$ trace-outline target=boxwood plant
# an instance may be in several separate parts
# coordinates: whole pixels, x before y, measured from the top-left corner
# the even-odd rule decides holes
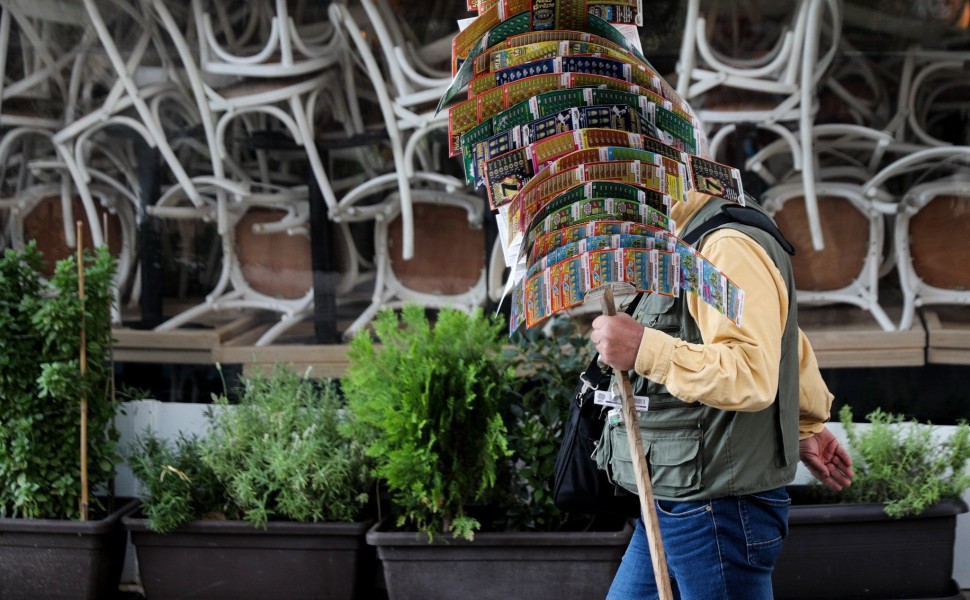
[[[484,315],[480,309],[470,314],[454,308],[441,309],[432,323],[423,307],[408,304],[399,313],[387,309],[378,314],[373,324],[376,341],[366,332],[353,337],[348,353],[350,364],[342,382],[354,418],[350,428],[354,435],[367,443],[369,455],[376,461],[375,474],[386,483],[398,524],[430,535],[441,533],[471,539],[482,524],[472,508],[490,504],[497,492],[497,482],[507,471],[509,450],[502,412],[509,397],[514,374],[512,367],[506,365],[501,352],[506,339],[503,320]]]
[[[80,408],[83,396],[88,400],[88,474],[92,509],[98,508],[96,496],[113,477],[117,457],[117,433],[112,422],[117,408],[110,386],[111,311],[115,262],[105,247],[84,255],[85,300],[82,304],[78,292],[79,280],[75,255],[57,262],[53,277],[47,282],[40,276],[42,257],[33,242],[20,251],[7,249],[0,260],[0,382],[0,517],[71,519],[80,516]],[[86,344],[86,375],[81,378],[80,355],[82,325]]]

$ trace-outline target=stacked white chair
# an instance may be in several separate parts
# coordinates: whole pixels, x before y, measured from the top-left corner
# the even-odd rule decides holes
[[[435,106],[451,81],[450,72],[431,72],[411,45],[407,43],[393,13],[384,5],[372,0],[360,0],[364,15],[355,15],[349,6],[333,3],[330,8],[332,21],[342,25],[354,47],[356,61],[378,103],[382,120],[379,124],[387,133],[393,161],[393,171],[385,176],[392,176],[397,182],[404,229],[403,256],[408,259],[412,258],[414,245],[414,220],[411,205],[411,180],[418,170],[428,174],[439,173],[440,165],[432,161],[422,145],[430,133],[436,130],[440,131],[447,126],[447,110],[435,115]],[[372,31],[383,54],[383,61],[379,61],[364,34]],[[464,184],[456,178],[439,176],[443,184],[463,188]],[[375,188],[384,184],[382,177],[365,184]],[[416,170],[416,161],[422,168]],[[338,219],[343,215],[338,209]]]
[[[889,186],[899,189],[899,204],[895,219],[894,236],[895,259],[903,295],[903,309],[898,328],[903,331],[912,327],[918,307],[934,304],[970,305],[970,280],[964,267],[970,259],[970,237],[966,234],[970,226],[970,145],[928,148],[908,154],[884,167],[863,188],[868,198],[878,194],[880,189]]]
[[[205,171],[193,176],[189,186],[174,185],[164,194],[150,212],[162,218],[215,222],[222,251],[220,276],[203,301],[156,327],[163,331],[172,330],[220,311],[257,311],[275,313],[278,319],[255,343],[266,346],[312,313],[314,296],[308,223],[310,178],[322,188],[330,185],[315,140],[320,95],[333,88],[339,76],[341,37],[328,23],[304,26],[293,19],[288,2],[223,4],[194,1],[184,16],[171,10],[170,3],[159,0],[141,0],[144,11],[152,16],[178,55],[187,85],[186,96],[199,116],[204,138]],[[257,248],[279,250],[272,256],[263,256]],[[193,201],[191,189],[201,190],[201,202]],[[346,232],[338,228],[342,243],[347,244]],[[243,23],[241,36],[235,25]],[[192,38],[192,24],[198,26]]]
[[[813,153],[812,140],[819,82],[836,55],[841,31],[841,0],[798,0],[788,22],[772,47],[759,56],[743,56],[718,50],[713,42],[731,38],[726,35],[712,36],[709,28],[719,26],[715,13],[702,13],[700,0],[689,0],[685,28],[677,70],[677,92],[692,106],[709,135],[711,153],[716,159],[722,143],[744,123],[750,123],[759,129],[769,131],[787,143],[795,169],[802,174],[813,246],[820,250],[824,244],[816,203],[814,163],[809,158]],[[727,91],[743,100],[728,106],[716,106],[717,91]],[[755,104],[745,104],[753,93],[759,97]]]
[[[894,330],[895,326],[878,300],[880,281],[892,267],[892,252],[887,248],[886,233],[892,226],[892,217],[897,209],[896,198],[880,186],[867,187],[881,165],[894,140],[888,133],[856,125],[828,124],[815,126],[813,140],[818,209],[824,235],[837,242],[817,251],[811,244],[804,187],[793,170],[765,191],[762,197],[765,207],[774,217],[782,230],[798,251],[792,259],[795,276],[797,301],[803,305],[850,304],[868,311],[884,331]],[[789,158],[781,142],[773,142],[753,157],[756,162],[770,162],[773,156]]]
[[[74,163],[64,160],[60,135],[84,112],[109,100],[107,95],[96,93],[99,83],[109,88],[115,79],[107,76],[107,62],[101,59],[97,35],[81,4],[66,5],[61,12],[28,2],[5,2],[0,19],[0,63],[3,67],[3,79],[0,85],[0,128],[4,128],[0,144],[0,212],[5,214],[3,242],[18,249],[34,239],[45,256],[49,276],[56,261],[77,252],[76,221],[83,221],[86,247],[106,242],[118,261],[115,286],[120,296],[133,283],[137,245],[135,238],[136,187],[124,174],[124,158],[114,151],[104,153],[113,163],[95,165],[86,171],[84,184],[80,186],[71,173]],[[132,105],[118,106],[118,115]]]
[[[434,106],[451,80],[450,74],[436,79],[422,72],[413,47],[400,36],[400,29],[389,13],[370,0],[362,0],[366,21],[360,21],[350,7],[337,3],[330,4],[331,19],[342,25],[355,50],[355,63],[364,76],[362,98],[372,93],[382,117],[377,126],[386,130],[393,160],[387,171],[333,198],[338,208],[333,217],[340,222],[374,221],[376,278],[371,303],[343,334],[348,337],[359,331],[383,308],[394,308],[409,300],[431,307],[453,306],[467,310],[486,304],[486,249],[482,220],[484,204],[481,198],[465,192],[465,181],[443,172],[441,166],[427,159],[423,146],[430,133],[446,126],[447,112],[434,116]],[[434,239],[457,233],[457,243],[465,250],[447,256],[461,272],[451,284],[430,285],[418,275],[429,270],[447,271],[447,260]],[[373,32],[383,50],[383,62],[375,55],[364,32]],[[455,214],[467,215],[459,220]]]

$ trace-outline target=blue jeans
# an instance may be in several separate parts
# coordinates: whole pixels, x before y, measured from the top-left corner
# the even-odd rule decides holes
[[[788,510],[790,499],[785,487],[750,495],[686,502],[656,501],[658,518],[675,599],[688,600],[769,600],[773,599],[771,574],[788,530]],[[645,600],[659,598],[643,523],[640,519],[608,594],[607,600]]]

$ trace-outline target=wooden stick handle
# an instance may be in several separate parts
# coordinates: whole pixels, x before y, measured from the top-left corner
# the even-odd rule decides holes
[[[82,393],[80,412],[80,480],[81,492],[79,505],[80,521],[87,521],[89,513],[88,471],[88,446],[87,441],[88,435],[87,428],[88,406],[86,394]],[[82,221],[77,221],[76,230],[78,281],[78,292],[81,305],[80,342],[80,376],[83,384],[87,368],[86,335],[84,314],[85,306],[84,265],[83,242],[83,232]]]
[[[622,400],[622,414],[631,455],[634,459],[633,466],[652,564],[660,600],[674,600],[658,519],[656,512],[649,470],[644,451],[638,416],[635,406],[631,382],[627,373],[617,369],[616,376],[619,382]],[[612,289],[607,287],[602,298],[603,313],[610,316],[616,316],[616,309]]]

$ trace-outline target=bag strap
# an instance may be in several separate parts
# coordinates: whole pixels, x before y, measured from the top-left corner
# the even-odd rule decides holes
[[[579,377],[584,384],[583,391],[587,390],[591,387],[595,389],[598,388],[601,382],[606,375],[610,374],[611,369],[602,370],[598,360],[599,354],[595,352],[589,364]],[[644,293],[638,293],[625,310],[627,314],[632,315],[636,309]]]
[[[692,246],[696,244],[706,233],[724,225],[735,222],[761,229],[773,236],[783,249],[790,255],[795,255],[795,248],[782,234],[775,223],[765,214],[758,210],[750,207],[732,204],[726,204],[721,207],[721,212],[713,216],[705,221],[695,229],[682,238],[684,242]]]

